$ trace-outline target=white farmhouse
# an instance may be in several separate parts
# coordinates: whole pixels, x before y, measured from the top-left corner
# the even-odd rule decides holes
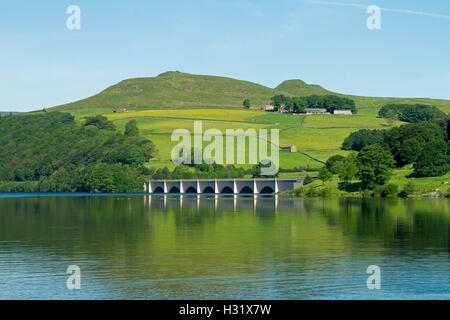
[[[334,110],[333,114],[338,115],[352,115],[352,111],[348,109],[343,109],[345,110]]]

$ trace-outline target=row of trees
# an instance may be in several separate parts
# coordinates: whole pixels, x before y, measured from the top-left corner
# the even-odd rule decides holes
[[[349,135],[344,141],[342,149],[360,151],[368,146],[375,145],[380,146],[391,153],[395,161],[395,164],[398,168],[408,164],[414,164],[414,175],[418,177],[439,176],[446,174],[450,168],[449,143],[449,139],[450,119],[442,119],[432,122],[423,122],[405,125],[387,130],[360,130]]]
[[[261,176],[261,167],[268,166],[260,163],[247,170],[241,167],[237,167],[232,165],[207,164],[203,163],[201,164],[178,165],[171,171],[166,167],[157,169],[152,167],[146,169],[145,173],[149,178],[158,180],[163,179],[204,179],[237,178],[243,178],[247,175],[251,175],[253,179],[263,177],[267,178],[272,177],[278,177],[278,174],[273,176]]]
[[[446,117],[445,113],[433,106],[426,105],[412,104],[389,104],[384,106],[380,109],[378,113],[379,117],[413,123],[431,120],[437,119],[441,119]]]
[[[198,165],[193,165],[192,167],[184,165],[178,165],[171,171],[166,167],[157,169],[152,167],[148,168],[146,172],[147,176],[152,179],[158,180],[165,179],[205,179],[228,178],[243,178],[247,172],[243,168],[239,168],[232,165],[227,165],[225,166],[217,164],[207,165],[209,164],[200,164]]]
[[[76,123],[73,116],[68,113],[48,112],[44,114],[29,114],[0,117],[0,126],[0,189],[4,191],[20,191],[24,188],[28,191],[55,192],[95,191],[110,192],[133,192],[142,191],[144,175],[143,163],[154,157],[156,150],[154,145],[151,141],[139,136],[139,132],[135,120],[127,123],[124,135],[117,131],[113,123],[101,116],[88,117],[83,124]]]
[[[306,108],[323,108],[327,110],[327,112],[333,113],[334,110],[340,110],[347,109],[352,111],[352,113],[357,113],[355,102],[351,99],[334,95],[315,95],[300,97],[290,97],[280,94],[272,97],[271,102],[277,109],[282,107],[286,110],[296,113],[304,113]]]

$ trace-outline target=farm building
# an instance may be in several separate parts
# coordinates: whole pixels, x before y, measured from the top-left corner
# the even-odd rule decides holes
[[[306,108],[305,110],[306,114],[329,114],[326,110],[325,108]]]
[[[297,152],[297,149],[295,145],[292,145],[288,146],[282,147],[282,150],[287,152],[291,152],[292,153]]]
[[[268,104],[265,104],[261,105],[261,106],[260,110],[267,111],[274,111],[275,107],[272,105]]]
[[[126,108],[120,108],[118,109],[113,110],[113,113],[130,112],[134,112],[134,110],[129,110]]]
[[[344,109],[346,110],[334,110],[333,114],[334,113],[336,115],[352,115],[352,111],[350,110]]]

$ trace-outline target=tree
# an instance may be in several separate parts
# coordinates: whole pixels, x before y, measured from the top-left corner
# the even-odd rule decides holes
[[[250,108],[251,107],[251,103],[250,99],[247,98],[243,100],[243,106],[247,108]]]
[[[318,179],[322,181],[323,185],[328,181],[332,179],[332,173],[328,171],[326,167],[324,167],[319,171],[318,178]]]
[[[150,160],[151,159],[156,155],[157,151],[156,147],[152,141],[149,141],[147,142],[141,146],[141,149],[143,153],[146,160]]]
[[[88,182],[88,186],[90,187],[91,191],[98,192],[114,192],[116,188],[114,182],[113,173],[109,165],[105,163],[98,163],[94,168]]]
[[[305,97],[295,97],[291,99],[292,108],[292,112],[297,113],[304,113],[306,108],[308,107],[307,101]]]
[[[379,112],[379,117],[388,118],[393,117],[397,118],[402,121],[414,123],[415,122],[430,121],[428,120],[436,119],[445,118],[446,115],[436,107],[428,105],[410,104],[389,104],[382,107]]]
[[[271,101],[274,106],[280,108],[278,107],[284,106],[290,103],[290,98],[281,94],[280,95],[276,95],[271,98]]]
[[[86,117],[85,121],[84,126],[88,126],[91,125],[95,126],[99,129],[115,130],[115,125],[110,121],[107,120],[107,118],[101,115],[95,115],[97,116],[92,116]]]
[[[424,177],[441,176],[445,174],[449,171],[450,166],[449,165],[450,161],[449,157],[448,144],[443,141],[433,141],[425,146],[422,151],[417,158],[417,160],[414,164],[414,170],[413,175],[417,177]]]
[[[133,166],[137,166],[142,164],[147,160],[141,148],[135,145],[120,145],[110,152],[106,154],[104,158],[105,162],[112,164],[117,163],[128,164]]]
[[[334,174],[338,174],[343,166],[344,165],[345,157],[344,157],[340,155],[335,155],[331,157],[326,161],[326,167],[330,172]]]
[[[139,130],[137,126],[137,121],[134,119],[126,123],[125,127],[125,131],[124,134],[128,136],[138,136],[139,134]]]
[[[397,113],[393,110],[388,110],[386,113],[385,117],[387,120],[387,124],[389,127],[393,127],[395,121],[398,120],[398,117]]]
[[[414,163],[424,147],[425,146],[430,143],[437,140],[444,141],[444,135],[442,129],[436,124],[429,122],[423,122],[419,123],[416,123],[404,125],[397,127],[391,129],[385,133],[385,141],[396,161],[398,168],[407,164]]]
[[[340,170],[339,175],[340,180],[343,181],[348,184],[350,182],[354,179],[358,171],[358,169],[356,165],[356,155],[353,153],[346,158],[345,159],[343,165]]]
[[[354,115],[357,111],[354,100],[334,95],[314,95],[299,97],[290,97],[280,94],[272,97],[271,100],[273,105],[277,108],[283,107],[287,110],[292,112],[299,113],[304,112],[306,108],[325,108],[328,112],[333,113],[334,110],[338,110],[347,109],[351,110]]]
[[[359,152],[356,159],[356,165],[358,169],[357,176],[361,181],[363,189],[373,189],[376,184],[383,185],[390,179],[395,162],[391,153],[380,145],[372,145],[367,147],[366,147]]]
[[[349,150],[360,151],[365,147],[373,144],[384,145],[385,143],[385,130],[378,130],[376,129],[372,130],[366,129],[362,129],[357,131],[350,134],[344,141],[342,145],[342,150]]]

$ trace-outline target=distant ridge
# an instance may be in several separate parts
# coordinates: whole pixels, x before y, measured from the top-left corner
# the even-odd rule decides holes
[[[4,111],[0,111],[0,116],[11,115],[12,113],[12,115],[16,114],[20,114],[22,112],[14,112]]]
[[[319,85],[308,84],[300,79],[288,80],[283,82],[275,88],[271,88],[251,82],[225,77],[189,74],[176,71],[169,71],[160,74],[156,77],[136,78],[124,80],[107,88],[101,92],[88,98],[51,108],[51,110],[68,110],[107,107],[122,107],[136,109],[167,107],[181,108],[190,107],[210,107],[241,108],[243,99],[249,98],[253,106],[258,106],[264,103],[268,103],[273,95],[282,94],[293,96],[300,96],[333,94],[342,95],[327,90]],[[355,100],[357,107],[379,107],[387,103],[420,103],[437,105],[447,112],[450,110],[450,101],[421,98],[376,98],[344,95]]]

